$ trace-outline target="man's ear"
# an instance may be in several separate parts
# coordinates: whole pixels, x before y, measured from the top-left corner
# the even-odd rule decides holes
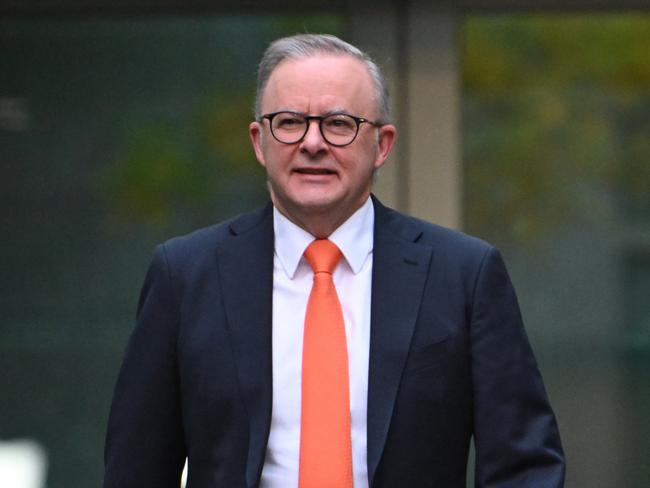
[[[266,164],[262,147],[262,142],[263,136],[262,131],[262,127],[260,123],[256,121],[249,123],[249,136],[257,159],[260,164],[264,167],[266,167]]]
[[[380,168],[384,163],[388,157],[395,143],[397,135],[397,130],[395,126],[391,124],[387,124],[380,127],[379,126],[377,140],[378,146],[377,154],[374,165],[376,169]]]

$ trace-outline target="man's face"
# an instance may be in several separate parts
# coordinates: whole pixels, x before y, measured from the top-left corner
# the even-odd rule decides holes
[[[296,144],[283,144],[272,136],[268,120],[250,123],[249,132],[257,159],[266,170],[273,204],[288,218],[305,229],[310,218],[329,218],[341,224],[364,203],[370,192],[374,170],[382,166],[392,147],[395,137],[395,129],[391,124],[379,128],[367,123],[361,124],[357,137],[349,146],[334,147],[324,140],[319,130],[318,121],[312,121],[304,138]],[[375,121],[378,115],[374,88],[369,74],[361,62],[349,56],[318,55],[310,58],[282,61],[272,73],[262,96],[262,115],[285,110],[312,115],[323,115],[335,112],[342,112]]]

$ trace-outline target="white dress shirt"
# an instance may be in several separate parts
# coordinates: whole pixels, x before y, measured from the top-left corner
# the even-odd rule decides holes
[[[273,279],[272,349],[273,396],[271,427],[261,481],[261,488],[287,488],[298,487],[301,401],[301,371],[304,321],[307,301],[312,287],[313,272],[302,254],[315,237],[294,224],[274,208],[275,249]],[[374,215],[373,203],[369,200],[346,221],[328,238],[339,247],[343,255],[333,274],[333,278],[341,304],[345,325],[349,364],[350,388],[351,430],[354,488],[368,488],[367,461],[367,403],[370,325],[370,309]]]

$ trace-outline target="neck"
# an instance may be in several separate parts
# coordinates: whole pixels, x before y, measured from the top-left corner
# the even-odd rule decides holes
[[[286,218],[318,239],[324,239],[328,237],[360,208],[366,200],[364,199],[362,203],[348,212],[338,212],[330,210],[315,211],[311,211],[304,209],[292,209],[293,211],[288,211],[283,206],[279,205],[272,199],[275,206]]]
[[[278,208],[283,215],[295,224],[319,239],[324,239],[329,237],[349,216],[345,216],[343,219],[339,218],[334,218],[329,215],[290,215],[282,209]]]

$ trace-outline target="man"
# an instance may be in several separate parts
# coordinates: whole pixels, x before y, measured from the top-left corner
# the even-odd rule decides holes
[[[562,487],[564,462],[555,420],[522,325],[515,294],[498,251],[482,241],[408,217],[382,206],[370,193],[374,174],[389,156],[397,131],[389,122],[387,93],[378,67],[358,49],[329,35],[301,35],[277,40],[266,52],[259,67],[256,117],[249,130],[256,157],[266,171],[272,206],[158,246],[140,298],[137,321],[118,380],[107,433],[105,488],[178,487],[184,459],[188,458],[188,487],[465,487],[468,450],[473,435],[476,448],[476,487]]]

